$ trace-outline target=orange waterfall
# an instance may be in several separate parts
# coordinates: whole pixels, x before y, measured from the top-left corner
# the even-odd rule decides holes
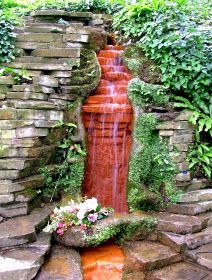
[[[100,83],[92,95],[88,97],[82,108],[84,125],[87,133],[87,147],[88,153],[85,173],[84,186],[84,194],[89,197],[96,197],[102,206],[108,206],[113,207],[115,211],[124,213],[128,211],[126,196],[126,189],[128,169],[128,165],[131,143],[131,126],[133,114],[131,106],[127,96],[127,86],[131,77],[126,67],[123,65],[121,55],[123,51],[121,47],[108,45],[105,49],[100,51],[98,55],[98,60],[101,66],[102,75]]]

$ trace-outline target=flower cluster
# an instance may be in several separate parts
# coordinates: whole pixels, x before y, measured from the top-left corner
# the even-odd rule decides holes
[[[55,231],[59,235],[63,235],[67,228],[73,226],[80,226],[82,230],[85,230],[98,220],[104,219],[113,213],[113,209],[109,208],[102,208],[98,203],[96,198],[90,198],[92,199],[87,199],[80,203],[77,203],[71,200],[68,205],[60,208],[55,208],[53,212],[50,216],[50,221],[47,226],[42,230],[45,232],[51,232]]]

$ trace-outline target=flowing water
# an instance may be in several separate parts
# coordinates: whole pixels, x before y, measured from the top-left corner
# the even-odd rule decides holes
[[[120,56],[123,52],[121,46],[112,46],[108,45],[105,49],[99,52],[98,56],[98,60],[101,66],[102,74],[100,83],[93,94],[88,97],[83,107],[83,120],[87,133],[87,147],[88,153],[85,173],[84,188],[84,194],[90,197],[96,197],[102,206],[108,206],[113,207],[115,211],[124,213],[128,211],[126,196],[126,189],[128,169],[128,165],[131,142],[131,138],[132,108],[127,96],[127,86],[131,77],[127,69],[123,64]]]

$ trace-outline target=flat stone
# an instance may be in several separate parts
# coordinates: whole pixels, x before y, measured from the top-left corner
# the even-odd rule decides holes
[[[194,202],[205,201],[212,200],[212,189],[203,189],[205,190],[201,190],[191,191],[186,193],[182,195],[179,202],[182,203],[190,203]]]
[[[20,279],[27,280],[34,278],[42,264],[44,260],[44,256],[49,252],[50,246],[50,236],[46,234],[40,233],[38,237],[37,241],[33,243],[29,246],[24,246],[21,248],[16,248],[5,251],[2,255],[0,254],[1,263],[0,274],[0,278],[3,280],[9,279],[12,280]]]
[[[172,144],[187,143],[192,143],[194,140],[194,136],[191,132],[190,134],[176,135],[170,138],[170,144],[174,145]]]
[[[14,99],[27,100],[31,99],[29,100],[47,100],[47,95],[42,93],[35,93],[29,92],[31,93],[25,92],[8,92],[7,95],[7,99]]]
[[[185,236],[183,235],[173,233],[169,232],[159,232],[158,235],[158,240],[164,245],[168,246],[178,252],[180,252],[179,253],[184,251],[186,247],[185,240]]]
[[[15,110],[11,108],[0,108],[0,120],[4,119],[8,120],[9,119],[15,119]]]
[[[25,160],[23,159],[0,159],[0,169],[7,170],[9,169],[20,170],[24,169],[25,164]]]
[[[20,186],[25,189],[40,188],[44,186],[44,179],[42,175],[33,175],[35,176],[31,176],[23,179],[18,180],[13,184],[16,184]]]
[[[83,18],[83,19],[87,18],[88,19],[93,17],[93,14],[90,12],[67,12],[62,10],[58,10],[54,9],[56,10],[39,10],[31,12],[30,16],[31,15],[33,17],[42,17],[40,16],[47,17],[49,16],[60,17],[79,18]]]
[[[135,272],[127,273],[123,272],[122,279],[123,280],[145,280],[145,274],[142,272]]]
[[[151,280],[183,280],[197,280],[210,279],[210,276],[212,276],[211,272],[203,268],[193,264],[184,262],[180,262],[155,271],[150,274],[148,279]]]
[[[207,181],[206,179],[199,179],[194,178],[191,182],[187,188],[187,192],[188,191],[198,190],[206,187],[208,182]]]
[[[28,191],[30,190],[26,190],[19,192],[18,192],[14,194],[15,200],[17,202],[28,202],[26,203],[30,202],[37,197],[38,194],[37,194],[36,190],[31,189],[33,190]]]
[[[89,41],[89,37],[88,35],[78,34],[66,34],[64,35],[63,36],[63,42],[77,42],[88,43]]]
[[[183,111],[179,113],[179,114],[175,119],[178,121],[188,121],[193,114],[193,112],[191,111]]]
[[[212,243],[212,227],[209,227],[204,230],[198,233],[192,234],[193,235],[188,235],[185,237],[185,241],[187,248],[192,249],[194,249],[200,246],[210,243]]]
[[[17,217],[0,224],[0,229],[1,233],[0,238],[0,247],[6,247],[18,245],[34,241],[36,239],[35,230],[35,229],[31,221],[26,219],[22,219],[22,217]]]
[[[156,129],[161,130],[172,130],[187,129],[191,128],[191,125],[187,122],[189,121],[176,121],[178,122],[172,121],[168,121],[160,123],[156,126]]]
[[[40,120],[36,120],[34,123],[35,127],[42,128],[51,128],[58,122],[54,121],[50,121]]]
[[[0,197],[0,204],[4,204],[14,201],[14,195],[12,194],[1,194]]]
[[[16,37],[16,41],[19,42],[45,42],[58,41],[62,41],[62,36],[61,34],[47,33],[24,33],[22,34],[18,34]]]
[[[24,85],[13,85],[12,90],[15,92],[33,93],[37,93],[41,92],[41,87],[37,85],[30,85],[24,84],[26,85],[22,84]]]
[[[156,215],[157,219],[158,217],[158,222],[157,229],[160,231],[171,232],[179,234],[185,234],[197,232],[201,230],[203,230],[202,229],[206,223],[206,221],[194,216],[189,216],[178,214],[174,214],[163,212],[161,212]]]
[[[188,204],[172,204],[168,206],[167,211],[172,213],[188,215],[195,215],[206,212],[207,211],[212,210],[212,200],[208,201],[206,201],[194,203]]]
[[[183,151],[184,152],[188,151],[188,148],[189,144],[181,143],[177,143],[179,144],[174,144],[174,145],[177,149],[178,150],[182,152]]]
[[[25,50],[30,50],[46,48],[51,48],[49,49],[54,48],[52,49],[59,47],[59,48],[66,47],[66,44],[62,42],[58,41],[49,43],[50,42],[43,43],[45,42],[26,42],[22,41],[24,42],[16,42],[16,46]]]
[[[19,177],[19,171],[17,170],[0,170],[0,180],[9,180],[7,179],[11,180],[16,179]]]
[[[0,139],[0,144],[3,145],[9,146],[13,148],[26,147],[33,147],[40,146],[41,144],[39,138],[35,137],[36,138],[30,138],[14,139]]]
[[[204,245],[203,245],[197,248],[198,249],[190,250],[186,251],[186,255],[190,257],[193,260],[199,264],[211,270],[212,270],[212,243]]]
[[[133,242],[125,242],[124,247],[123,245],[125,256],[126,254],[125,265],[125,269],[131,271],[147,271],[163,267],[179,261],[181,260],[181,256],[179,254],[168,247],[160,244],[161,243],[157,243],[148,241],[137,241]]]
[[[12,103],[14,107],[20,109],[27,109],[44,110],[53,110],[51,109],[57,110],[58,108],[56,107],[55,109],[55,105],[52,102],[46,101],[33,100],[35,101],[28,100],[30,101],[15,101],[10,103],[11,105]]]
[[[21,68],[32,70],[44,70],[48,71],[59,70],[66,71],[66,70],[70,71],[72,68],[72,66],[71,66],[66,63],[57,64],[49,63],[31,63],[17,62],[13,62],[9,64],[11,65],[9,66],[19,69],[23,69]]]
[[[38,120],[42,119],[45,120],[47,116],[47,112],[43,110],[39,110],[25,109],[17,109],[16,112],[18,119],[31,120],[29,119]]]
[[[6,94],[9,89],[9,87],[5,85],[0,85],[0,94],[4,94],[2,95]]]
[[[1,139],[12,139],[16,137],[15,134],[15,130],[2,130],[1,129],[0,134]]]
[[[26,127],[24,128],[17,128],[16,131],[16,137],[19,138],[38,137],[43,137],[48,135],[48,129],[42,128]]]
[[[68,57],[80,57],[80,52],[81,52],[80,48],[58,48],[56,49],[46,49],[34,50],[32,53],[33,56],[46,57]]]
[[[38,76],[40,77],[35,77],[33,81],[34,81],[34,83],[42,86],[49,87],[58,87],[59,83],[58,85],[58,80],[59,79],[48,76]]]
[[[191,176],[190,172],[189,172],[185,171],[187,172],[182,172],[176,175],[175,179],[177,180],[175,181],[183,182],[187,182],[191,180]]]
[[[5,206],[1,205],[0,208],[0,215],[6,218],[15,217],[23,215],[27,215],[29,211],[29,208],[27,203],[18,203],[16,204],[6,204]]]
[[[50,258],[46,261],[38,275],[37,275],[35,279],[38,280],[83,280],[83,276],[81,259],[79,253],[76,251],[72,249],[68,249],[64,247],[60,246],[53,246]]]
[[[0,76],[0,85],[11,85],[15,84],[14,78],[11,76]]]
[[[11,193],[18,191],[20,191],[24,189],[24,187],[14,183],[10,180],[1,180],[0,183],[0,194],[4,194]]]
[[[45,25],[41,26],[29,26],[23,28],[25,29],[22,29],[22,32],[39,33],[64,33],[65,28],[64,27],[64,26],[58,24],[58,26],[54,25],[55,26],[49,26]]]

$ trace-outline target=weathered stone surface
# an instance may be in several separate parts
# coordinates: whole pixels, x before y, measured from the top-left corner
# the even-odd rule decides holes
[[[39,138],[35,137],[36,138],[30,138],[14,139],[10,139],[4,140],[6,139],[0,139],[0,144],[3,145],[8,146],[9,144],[9,146],[14,148],[23,147],[33,147],[40,146],[41,144]]]
[[[212,189],[203,189],[205,190],[201,190],[191,191],[186,193],[182,195],[179,202],[182,203],[186,203],[197,202],[201,201],[212,200]]]
[[[13,85],[15,82],[13,77],[11,76],[0,76],[0,85]]]
[[[46,16],[63,17],[76,18],[89,19],[93,17],[93,14],[90,12],[68,12],[61,10],[56,10],[51,9],[53,10],[39,10],[31,12],[31,14],[30,15],[34,17],[39,17],[43,16],[48,17]]]
[[[190,133],[191,134],[178,135],[174,135],[174,136],[170,138],[170,144],[171,144],[174,145],[172,144],[187,143],[192,143],[194,139],[194,135]]]
[[[210,243],[212,243],[212,227],[209,227],[204,230],[198,233],[193,234],[185,237],[185,241],[187,248],[192,249],[194,249],[200,246]]]
[[[181,260],[181,256],[179,254],[168,247],[160,244],[158,243],[147,241],[136,241],[134,242],[125,242],[124,247],[123,245],[125,255],[126,255],[125,265],[125,269],[131,271],[147,271],[163,267],[179,261]]]
[[[46,261],[40,272],[35,279],[38,280],[83,280],[83,277],[81,260],[80,256],[78,252],[72,249],[68,249],[61,246],[54,246],[52,249],[50,258]]]
[[[27,101],[18,101],[10,102],[10,106],[12,103],[14,107],[20,109],[27,109],[44,110],[49,110],[53,109],[55,110],[59,110],[60,108],[55,107],[53,103],[48,101],[42,101],[36,100],[32,101],[31,100]]]
[[[191,250],[186,251],[187,256],[188,256],[199,264],[207,268],[212,270],[212,243],[198,247],[197,249]]]
[[[188,215],[195,215],[206,212],[207,211],[212,210],[212,200],[208,201],[199,202],[194,204],[195,203],[187,204],[172,204],[168,206],[167,211],[173,213]]]
[[[193,114],[193,112],[191,111],[183,111],[181,112],[180,112],[178,116],[176,118],[177,121],[188,121]]]
[[[184,182],[189,182],[191,180],[191,176],[190,172],[186,171],[184,172],[182,172],[176,175],[175,179],[177,180],[175,181]]]
[[[21,159],[0,159],[0,169],[6,170],[10,169],[19,170],[23,169],[25,165],[25,160]]]
[[[168,246],[178,252],[182,252],[184,251],[186,247],[185,240],[185,236],[182,235],[169,232],[159,232],[158,235],[158,240],[164,245]]]
[[[9,204],[4,206],[0,206],[0,215],[6,218],[15,217],[23,215],[27,215],[29,211],[29,208],[27,203],[21,203],[16,204]]]
[[[35,93],[29,92],[31,93],[25,92],[8,92],[6,96],[7,96],[7,99],[14,99],[27,100],[29,99],[34,100],[32,99],[37,100],[47,100],[47,95],[42,93]]]
[[[150,274],[148,278],[150,280],[197,280],[208,279],[212,276],[211,272],[199,266],[184,262],[180,262],[155,271]]]
[[[2,130],[1,129],[0,134],[1,139],[12,139],[16,137],[15,134],[15,130]]]
[[[184,234],[196,232],[200,231],[204,226],[206,222],[201,219],[197,217],[193,216],[180,215],[162,212],[160,212],[155,216],[159,219],[157,227],[158,230],[161,231],[171,232],[179,234]]]
[[[21,248],[9,249],[2,254],[0,253],[1,264],[0,273],[0,279],[5,280],[11,279],[9,280],[18,279],[29,280],[33,278],[37,273],[44,260],[44,255],[49,252],[50,246],[50,236],[42,233],[38,235],[37,241],[33,243],[29,246],[24,246]]]
[[[80,49],[78,48],[69,48],[71,49],[65,48],[58,48],[56,49],[46,49],[34,50],[32,53],[33,56],[46,57],[68,57],[80,57]]]
[[[45,33],[24,33],[22,34],[18,34],[16,37],[17,42],[47,42],[56,41],[60,41],[62,40],[62,36],[61,34]]]
[[[89,41],[89,37],[88,35],[78,34],[66,34],[64,35],[63,36],[63,42],[71,42],[69,41],[77,42],[88,43]]]
[[[15,170],[8,170],[10,171],[6,170],[0,170],[0,180],[6,180],[10,179],[8,180],[17,179],[19,176],[19,171]]]
[[[38,120],[43,119],[45,120],[46,119],[46,115],[47,113],[45,111],[41,110],[24,109],[23,109],[20,109],[16,110],[16,112],[18,119],[23,119],[27,120],[32,119]]]
[[[172,130],[159,130],[159,135],[163,137],[169,137],[173,135],[174,133],[174,131]]]
[[[14,201],[14,195],[12,194],[1,194],[0,197],[0,204],[4,203],[8,203]]]
[[[33,93],[37,93],[41,92],[41,87],[38,85],[13,85],[12,90],[15,92]]]
[[[9,64],[11,65],[10,66],[15,68],[20,69],[24,68],[28,70],[48,70],[50,71],[55,70],[70,71],[72,68],[73,67],[65,63],[58,64],[50,63],[31,63],[17,62],[13,62]]]
[[[127,273],[123,272],[122,279],[123,280],[137,280],[135,279],[140,280],[145,280],[145,274],[142,272],[135,272]]]
[[[20,191],[24,189],[24,187],[20,185],[14,183],[10,180],[1,180],[0,183],[0,194],[4,194],[11,193],[18,191]]]
[[[9,89],[9,87],[5,85],[0,85],[0,94],[6,94]]]
[[[36,198],[38,194],[37,194],[36,190],[23,190],[25,191],[15,193],[14,195],[16,203],[17,202],[27,202],[27,203],[31,201]]]
[[[9,119],[14,119],[15,117],[15,110],[11,108],[0,108],[0,120]]]
[[[191,125],[187,122],[189,121],[165,121],[167,122],[159,123],[156,127],[156,129],[161,130],[174,130],[183,129],[187,129],[191,128]]]
[[[66,29],[66,33],[69,34],[80,34],[89,35],[91,31],[91,29],[90,28],[86,26],[82,26],[74,25],[73,24],[69,26]]]
[[[58,87],[58,79],[48,76],[38,76],[40,77],[35,77],[33,81],[34,81],[34,83],[42,86],[51,87]]]
[[[189,185],[187,189],[187,191],[189,191],[198,190],[206,187],[208,183],[206,179],[198,179],[194,178]]]
[[[31,176],[17,181],[14,183],[17,184],[22,187],[25,188],[31,189],[36,188],[40,188],[44,186],[44,179],[42,175],[33,175],[35,176]]]

